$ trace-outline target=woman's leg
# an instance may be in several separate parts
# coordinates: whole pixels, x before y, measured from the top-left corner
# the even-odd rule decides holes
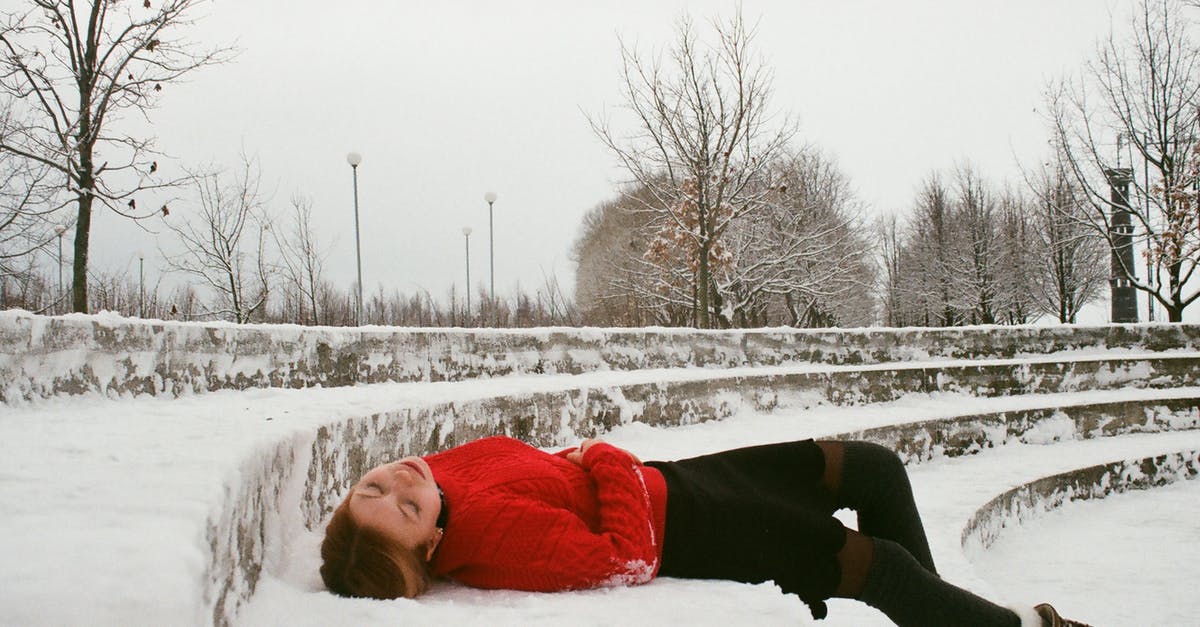
[[[942,580],[922,565],[903,547],[893,541],[870,537],[848,529],[845,545],[838,555],[842,576],[835,596],[858,599],[880,610],[900,627],[913,626],[931,627],[969,625],[980,627],[1020,627],[1022,620],[1016,613]]]
[[[901,545],[929,572],[936,574],[936,569],[904,465],[895,453],[883,446],[866,442],[817,441],[825,457],[825,471],[822,477],[822,485],[832,494],[836,505],[853,509],[857,512],[859,532],[867,536],[893,541]]]
[[[863,442],[824,442],[817,442],[825,455],[826,465],[822,483],[839,505],[854,508],[858,513],[860,531],[847,530],[845,545],[837,555],[842,576],[834,596],[858,599],[880,610],[899,626],[951,626],[962,625],[1020,627],[1021,619],[1014,612],[946,582],[937,576],[926,537],[903,464],[893,452],[881,446]]]

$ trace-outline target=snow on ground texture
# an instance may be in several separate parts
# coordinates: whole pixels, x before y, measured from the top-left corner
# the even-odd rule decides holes
[[[1104,625],[1194,625],[1200,622],[1200,604],[1195,593],[1200,566],[1200,481],[1193,480],[1144,491],[1136,491],[1111,496],[1102,500],[1075,503],[1027,523],[1007,533],[974,561],[979,573],[1003,592],[1017,596],[1052,596],[1059,608],[1071,608],[1071,617]]]
[[[0,556],[0,624],[43,625],[74,624],[198,624],[208,622],[194,602],[204,571],[205,518],[223,503],[223,485],[237,481],[238,464],[276,442],[334,421],[402,406],[583,385],[609,385],[667,378],[666,371],[507,379],[446,384],[386,384],[352,388],[221,392],[177,399],[60,399],[0,408]],[[806,606],[772,586],[660,579],[645,586],[548,595],[510,592],[480,592],[444,583],[422,600],[382,602],[340,599],[321,591],[316,569],[318,533],[296,533],[267,564],[267,573],[239,620],[244,625],[408,624],[571,625],[606,624],[658,625],[671,623],[783,625],[809,622]],[[1126,567],[1140,576],[1096,577],[1085,563],[1056,563],[1048,576],[1061,597],[1028,596],[1039,591],[1008,586],[1008,579],[982,576],[957,545],[962,526],[974,509],[1013,483],[1064,469],[1191,446],[1200,448],[1200,433],[1180,432],[1038,446],[1012,445],[964,458],[934,461],[911,469],[940,569],[947,578],[989,596],[1055,601],[1067,612],[1100,624],[1124,624],[1123,615],[1078,604],[1093,594],[1136,606],[1168,605],[1188,616],[1200,615],[1200,605],[1183,606],[1173,593],[1200,574],[1194,559],[1190,573],[1158,576],[1153,562],[1130,556]],[[668,430],[630,423],[606,437],[646,459],[671,459],[745,445],[823,435],[942,416],[1016,409],[1050,401],[1065,404],[1196,394],[1191,389],[1110,391],[1027,397],[982,399],[948,394],[918,395],[865,407],[817,407],[774,414],[743,413],[728,419]],[[857,602],[834,601],[826,625],[887,625],[881,614]],[[1088,522],[1071,505],[1063,514],[1069,522]],[[681,371],[670,377],[700,377],[704,372]],[[1193,516],[1194,509],[1167,517]]]

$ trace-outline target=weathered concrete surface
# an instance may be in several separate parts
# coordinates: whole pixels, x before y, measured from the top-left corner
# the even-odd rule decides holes
[[[856,431],[838,435],[838,439],[872,441],[896,451],[907,464],[922,463],[942,456],[951,457],[973,454],[1011,442],[1042,443],[1071,439],[1087,439],[1131,434],[1200,429],[1200,396],[1149,401],[1128,401],[1040,408],[929,420]]]
[[[1200,350],[1200,325],[1175,324],[1033,327],[1004,326],[922,329],[696,331],[681,329],[565,329],[501,330],[342,328],[146,321],[109,315],[45,317],[18,311],[0,312],[0,402],[84,393],[180,395],[218,389],[333,386],[390,381],[450,381],[515,374],[546,374],[693,366],[711,368],[812,363],[853,365],[934,359],[1001,358],[1072,351],[1119,350]]]
[[[977,511],[964,528],[962,538],[963,549],[988,548],[1005,529],[1037,515],[1057,508],[1070,501],[1099,498],[1133,489],[1144,489],[1200,476],[1200,450],[1187,450],[1153,457],[1116,462],[1079,469],[1040,479],[1015,488],[998,496]]]

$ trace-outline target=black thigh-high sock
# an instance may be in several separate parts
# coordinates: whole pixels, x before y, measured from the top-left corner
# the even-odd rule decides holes
[[[936,575],[936,570],[922,522],[914,500],[910,483],[903,462],[889,449],[873,443],[852,441],[844,443],[844,454],[840,489],[837,498],[839,506],[849,507],[857,511],[859,531],[865,535],[897,542],[927,570]]]
[[[900,545],[888,540],[873,538],[873,553],[872,564],[859,599],[881,611],[900,627],[933,627],[970,625],[974,627],[1021,627],[1021,618],[1012,611],[944,581],[926,569]]]

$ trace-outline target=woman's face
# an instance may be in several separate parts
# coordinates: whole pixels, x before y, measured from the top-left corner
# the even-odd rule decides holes
[[[395,462],[379,466],[366,473],[353,488],[349,497],[349,512],[359,525],[372,528],[387,538],[411,550],[428,542],[428,551],[424,557],[427,562],[432,558],[433,551],[441,537],[441,531],[435,526],[441,507],[439,492],[428,463],[418,457],[407,457]]]

